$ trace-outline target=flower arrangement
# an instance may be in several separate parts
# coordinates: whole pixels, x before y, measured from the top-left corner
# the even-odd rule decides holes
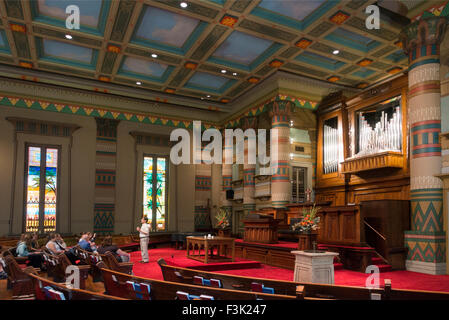
[[[320,221],[320,217],[316,216],[320,208],[319,207],[315,207],[315,203],[310,209],[303,209],[303,217],[301,221],[293,225],[292,228],[294,230],[298,230],[302,232],[309,232],[312,230],[316,230],[320,227],[318,225]]]
[[[229,228],[230,226],[229,215],[227,211],[223,208],[219,208],[216,215],[215,216],[216,221],[217,219],[216,227],[223,230]]]

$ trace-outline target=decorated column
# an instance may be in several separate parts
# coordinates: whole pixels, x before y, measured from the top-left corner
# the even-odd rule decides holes
[[[270,155],[272,166],[271,191],[272,208],[285,208],[287,204],[291,201],[291,190],[289,157],[290,149],[290,115],[295,106],[292,102],[277,98],[277,99],[270,103],[270,108],[269,110],[272,121],[272,127],[270,151]]]
[[[254,210],[256,206],[255,201],[255,174],[256,164],[249,164],[248,147],[249,143],[257,144],[257,136],[248,136],[250,137],[245,136],[244,147],[244,153],[243,176],[243,207],[245,215],[249,213]],[[242,124],[243,130],[254,129],[257,135],[257,117],[246,117],[242,119]],[[252,150],[249,152],[256,152],[256,150]],[[254,154],[254,158],[256,158],[256,154]]]
[[[223,148],[222,175],[222,186],[221,203],[221,207],[228,211],[230,213],[232,213],[232,202],[229,200],[227,200],[226,193],[227,191],[232,189],[232,184],[231,186],[232,178],[232,165],[230,164],[226,164],[225,161],[225,153],[227,149],[232,149],[232,140],[227,142],[224,138],[224,129],[222,133],[223,137]]]
[[[97,125],[96,148],[96,164],[95,187],[94,222],[94,232],[101,234],[112,234],[114,230],[115,196],[116,170],[117,134],[117,128],[119,121],[110,119],[96,118]]]
[[[405,244],[408,249],[408,254],[406,264],[407,270],[435,274],[445,273],[445,233],[443,229],[442,192],[442,182],[436,175],[441,174],[441,146],[439,136],[441,131],[440,84],[440,50],[439,46],[444,34],[447,22],[445,17],[431,17],[429,18],[422,18],[408,26],[401,35],[405,52],[409,57],[409,107],[408,126],[410,130],[410,188],[411,210],[411,231],[405,231]]]

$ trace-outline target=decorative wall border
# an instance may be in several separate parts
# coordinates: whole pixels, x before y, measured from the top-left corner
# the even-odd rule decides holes
[[[93,117],[142,123],[167,126],[178,128],[184,128],[189,129],[193,128],[193,121],[189,120],[179,120],[167,117],[156,116],[147,114],[130,112],[126,112],[111,110],[105,108],[88,106],[75,105],[41,100],[24,98],[4,95],[0,95],[0,106],[20,108],[54,112],[68,114]],[[202,122],[202,129],[219,128],[219,127],[210,123]]]

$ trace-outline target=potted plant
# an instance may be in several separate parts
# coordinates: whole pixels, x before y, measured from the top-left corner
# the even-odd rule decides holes
[[[218,230],[218,236],[225,237],[229,237],[231,233],[230,226],[229,216],[230,216],[227,210],[223,208],[219,208],[215,216],[216,221],[217,221],[215,226]]]
[[[315,206],[315,203],[313,206],[307,209],[305,207],[303,210],[303,216],[301,221],[292,225],[292,230],[299,231],[299,235],[298,250],[310,250],[314,249],[314,242],[316,246],[316,240],[318,235],[316,231],[319,227],[320,218],[317,214],[320,208]]]

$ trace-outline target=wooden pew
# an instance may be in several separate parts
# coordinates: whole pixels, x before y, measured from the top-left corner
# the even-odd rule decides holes
[[[90,270],[89,271],[92,277],[94,283],[95,282],[101,282],[102,280],[101,273],[97,266],[95,265],[102,259],[100,255],[96,253],[86,251],[82,249],[77,245],[77,246],[73,247],[73,253],[79,258],[81,263],[90,266]]]
[[[102,259],[108,267],[109,269],[123,273],[130,274],[132,274],[133,266],[134,262],[118,262],[115,256],[110,252],[106,252],[106,253],[100,255]]]
[[[83,263],[88,264],[91,268],[91,273],[94,282],[102,281],[101,273],[97,266],[98,261],[103,261],[109,269],[120,272],[128,274],[132,274],[133,264],[132,262],[118,262],[112,253],[108,252],[105,254],[100,254],[86,251],[76,246],[74,252],[80,259]]]
[[[445,300],[449,299],[449,293],[413,290],[407,290],[391,289],[391,281],[385,279],[385,288],[374,289],[361,287],[308,283],[300,283],[288,281],[253,278],[209,272],[171,266],[167,265],[163,259],[159,259],[158,264],[160,265],[164,280],[174,282],[189,284],[194,284],[212,286],[219,282],[222,288],[226,288],[245,291],[260,290],[260,285],[268,288],[272,288],[275,293],[287,295],[298,295],[298,287],[303,287],[302,294],[308,298],[323,298],[347,300],[369,300],[379,298],[383,300]]]
[[[5,255],[4,258],[6,265],[5,271],[7,272],[8,276],[8,281],[7,288],[12,290],[12,299],[31,299],[34,293],[33,283],[24,270],[28,270],[34,272],[40,271],[40,269],[36,269],[32,267],[28,267],[23,270],[12,255]]]
[[[67,274],[66,271],[68,267],[73,265],[65,254],[55,255],[52,254],[46,250],[43,250],[43,256],[47,270],[47,275],[53,278],[53,281],[58,282],[65,282]],[[89,271],[91,267],[88,265],[81,265],[76,265],[80,273],[80,288],[85,289],[86,280],[88,279]]]
[[[16,261],[20,264],[25,264],[28,260],[28,258],[26,257],[18,257],[16,252],[16,248],[18,247],[12,247],[7,249],[3,252],[3,256],[5,256],[9,255],[15,258]]]
[[[99,293],[84,290],[80,289],[70,288],[67,287],[63,284],[57,283],[44,278],[36,274],[31,270],[27,270],[26,272],[32,284],[33,288],[34,295],[36,300],[127,300],[119,297],[110,296]]]
[[[156,280],[133,276],[107,269],[104,262],[100,261],[97,266],[101,269],[107,294],[124,298],[136,300],[172,300],[176,299],[181,300],[206,300],[206,296],[214,300],[253,300],[257,299],[268,300],[295,300],[296,296],[243,291],[200,286],[195,285]]]

